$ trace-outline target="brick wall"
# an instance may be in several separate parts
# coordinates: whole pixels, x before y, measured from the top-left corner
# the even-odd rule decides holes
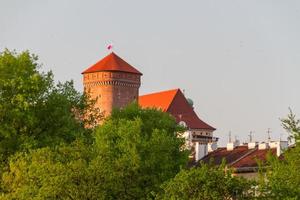
[[[92,99],[97,99],[96,106],[103,112],[105,117],[111,114],[112,108],[121,108],[125,106],[134,101],[137,101],[139,95],[140,79],[140,75],[131,73],[123,72],[104,71],[100,72],[87,73],[83,74],[83,80],[84,88],[85,92],[89,93]]]

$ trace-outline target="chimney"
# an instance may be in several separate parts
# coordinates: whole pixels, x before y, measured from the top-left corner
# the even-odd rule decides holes
[[[258,149],[261,150],[268,149],[269,147],[269,143],[262,142],[262,144],[261,142],[258,146]]]
[[[258,143],[256,142],[249,142],[248,145],[248,149],[253,149],[257,147]]]
[[[236,147],[240,145],[240,144],[239,140],[234,140],[236,141],[227,143],[227,151],[231,151]]]
[[[283,152],[285,150],[288,148],[288,142],[286,141],[270,141],[269,144],[270,148],[276,148],[276,155],[279,157]]]

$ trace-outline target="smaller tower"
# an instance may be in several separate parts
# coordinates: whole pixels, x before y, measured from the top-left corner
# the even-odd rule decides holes
[[[105,117],[110,115],[113,108],[121,108],[129,104],[134,101],[138,101],[139,92],[139,88],[141,83],[140,80],[142,73],[140,72],[118,56],[113,52],[89,68],[82,72],[83,78],[84,91],[90,95],[92,99],[97,99],[96,106],[102,113],[103,111]]]

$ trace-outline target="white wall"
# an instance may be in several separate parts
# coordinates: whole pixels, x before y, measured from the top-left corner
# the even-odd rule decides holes
[[[195,151],[196,151],[195,158],[196,162],[198,161],[206,155],[207,155],[208,151],[208,149],[207,144],[201,144],[198,142],[196,142]]]

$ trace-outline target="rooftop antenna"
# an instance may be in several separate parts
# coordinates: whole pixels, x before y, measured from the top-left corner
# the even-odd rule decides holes
[[[238,138],[236,134],[234,137],[235,138],[235,142],[238,141]]]
[[[249,138],[249,139],[250,144],[253,140],[253,131],[250,131],[249,136],[248,134]]]
[[[185,97],[185,89],[183,89],[183,94]]]
[[[229,131],[229,136],[228,134],[229,138],[229,143],[233,142],[232,141],[231,136],[231,131]]]
[[[271,140],[270,133],[271,133],[271,129],[269,127],[267,130],[268,138],[268,142],[272,141]]]
[[[278,141],[282,141],[282,135],[284,134],[280,133],[280,140]]]

